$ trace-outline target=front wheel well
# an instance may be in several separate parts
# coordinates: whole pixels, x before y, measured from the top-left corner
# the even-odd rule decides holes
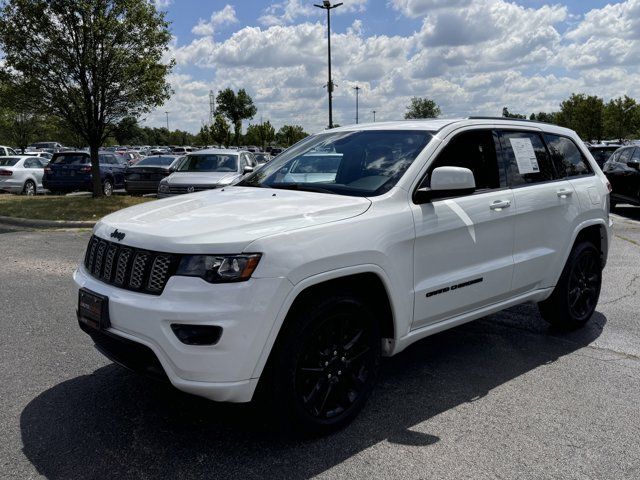
[[[380,331],[383,338],[394,338],[394,321],[388,292],[379,276],[374,273],[360,273],[325,281],[308,287],[298,294],[290,308],[283,325],[281,331],[286,327],[287,321],[294,317],[296,312],[313,302],[336,292],[343,293],[347,292],[356,295],[364,301],[372,305],[375,312],[379,312]]]

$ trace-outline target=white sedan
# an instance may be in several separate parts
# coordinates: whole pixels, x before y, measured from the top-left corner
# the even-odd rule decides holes
[[[42,182],[44,171],[43,163],[47,160],[31,156],[13,156],[9,157],[0,157],[0,191],[29,195],[34,195],[38,192],[43,191]]]

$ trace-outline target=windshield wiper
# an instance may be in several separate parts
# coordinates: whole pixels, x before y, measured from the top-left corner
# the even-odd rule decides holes
[[[293,183],[281,183],[279,184],[272,184],[271,188],[291,190],[302,191],[316,192],[320,193],[337,194],[337,193],[329,189],[312,185],[307,184]]]

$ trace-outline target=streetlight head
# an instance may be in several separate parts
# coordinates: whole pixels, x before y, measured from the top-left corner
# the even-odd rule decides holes
[[[323,0],[323,3],[324,7],[330,7],[331,5],[331,4],[330,0]]]

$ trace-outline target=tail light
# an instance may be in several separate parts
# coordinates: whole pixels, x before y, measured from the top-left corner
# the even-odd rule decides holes
[[[612,187],[609,181],[607,181],[606,184],[609,194],[610,193],[612,192]]]
[[[0,169],[0,176],[12,176],[13,174],[13,172],[8,170]]]
[[[84,173],[90,173],[91,171],[91,166],[85,166],[81,168],[80,171]]]
[[[49,167],[45,167],[44,169],[44,173],[49,174],[51,174],[52,173],[52,169]]]

